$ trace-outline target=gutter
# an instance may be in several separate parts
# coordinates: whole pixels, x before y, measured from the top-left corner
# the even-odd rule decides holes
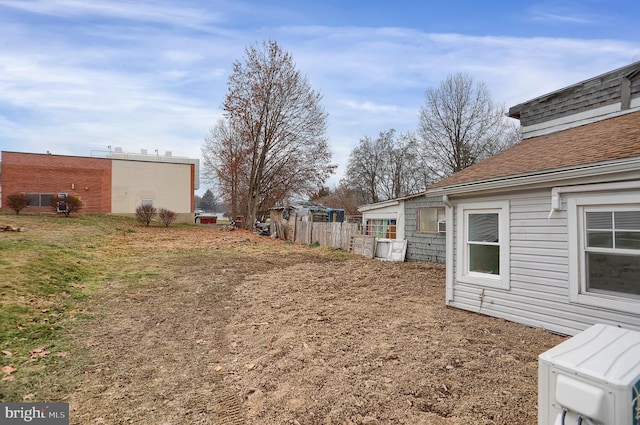
[[[429,195],[448,195],[465,194],[483,191],[488,191],[509,190],[516,187],[528,185],[534,186],[535,185],[548,187],[561,180],[592,178],[603,175],[626,172],[634,172],[639,173],[637,177],[640,178],[640,156],[627,159],[619,160],[614,160],[576,168],[549,170],[551,171],[532,174],[506,176],[498,178],[457,184],[429,189],[427,191]]]
[[[356,209],[360,212],[364,212],[381,208],[392,206],[399,205],[400,201],[397,199],[394,199],[390,200],[382,201],[375,203],[363,205]]]

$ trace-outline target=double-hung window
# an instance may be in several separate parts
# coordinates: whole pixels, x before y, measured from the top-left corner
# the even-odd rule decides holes
[[[572,197],[568,202],[569,224],[569,235],[572,242],[570,256],[570,299],[575,302],[632,312],[640,311],[640,205],[637,200],[624,195],[587,195]]]
[[[480,203],[459,204],[457,208],[457,244],[456,261],[457,281],[505,289],[509,289],[509,232],[508,215],[509,211],[508,202],[483,202]]]
[[[640,299],[640,210],[599,210],[585,209],[585,282],[587,291],[606,294],[627,296]]]

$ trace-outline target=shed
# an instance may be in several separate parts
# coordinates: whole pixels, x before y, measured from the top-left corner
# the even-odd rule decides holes
[[[390,241],[406,241],[406,261],[445,262],[446,228],[444,204],[441,196],[422,193],[362,206],[357,210],[362,213],[362,220],[366,235],[374,236],[380,249],[376,249],[376,256],[383,257],[391,250]]]

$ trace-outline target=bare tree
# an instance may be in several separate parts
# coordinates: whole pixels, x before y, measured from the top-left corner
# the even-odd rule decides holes
[[[391,139],[391,149],[385,162],[385,178],[381,186],[383,195],[387,199],[393,199],[421,192],[426,190],[428,177],[428,170],[421,166],[421,158],[419,154],[417,141],[415,137],[412,133],[400,135],[397,139]]]
[[[429,88],[426,92],[425,103],[420,111],[418,132],[423,142],[424,156],[431,171],[439,178],[446,177],[504,149],[519,140],[519,136],[513,123],[506,117],[504,107],[493,102],[485,85],[481,82],[475,83],[472,77],[463,73],[457,73],[447,77],[438,88]]]
[[[246,48],[244,62],[234,62],[233,72],[228,81],[229,89],[223,105],[228,133],[213,130],[210,136],[213,148],[228,148],[226,152],[211,155],[212,160],[209,166],[205,160],[209,175],[215,174],[219,180],[221,196],[233,207],[245,213],[245,226],[251,226],[259,213],[292,196],[313,194],[322,185],[334,170],[326,137],[326,114],[320,104],[322,98],[320,94],[312,90],[307,80],[296,69],[291,55],[281,49],[275,40]],[[205,145],[203,152],[210,149]]]
[[[381,132],[378,138],[374,140],[371,137],[367,136],[359,141],[359,145],[351,152],[347,166],[345,182],[351,187],[361,190],[366,196],[366,201],[372,203],[380,202],[380,186],[383,180],[384,170],[385,156],[389,154],[391,147],[389,140],[389,132]]]
[[[248,186],[248,171],[247,173],[249,150],[248,143],[241,138],[240,131],[230,123],[221,119],[210,131],[205,139],[205,143],[202,149],[204,178],[210,183],[217,186],[219,194],[231,210],[231,217],[235,218],[246,209],[242,205],[246,205]]]
[[[343,181],[340,185],[331,189],[328,187],[324,187],[316,194],[310,197],[310,201],[318,202],[329,208],[340,208],[345,210],[345,214],[350,215],[359,215],[358,207],[366,203],[367,203],[366,196],[361,190],[350,187]]]
[[[367,202],[377,202],[400,197],[426,190],[424,171],[420,166],[417,139],[410,133],[395,137],[395,129],[380,132],[377,139],[366,137],[361,139],[359,145],[352,151],[348,162],[344,184],[352,188],[357,189],[365,194]]]

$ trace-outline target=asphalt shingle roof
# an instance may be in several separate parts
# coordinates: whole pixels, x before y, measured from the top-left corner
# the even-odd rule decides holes
[[[430,188],[440,188],[455,185],[549,171],[613,160],[640,156],[640,112],[634,112],[612,118],[553,133],[524,140],[510,148],[456,173],[434,184]]]

